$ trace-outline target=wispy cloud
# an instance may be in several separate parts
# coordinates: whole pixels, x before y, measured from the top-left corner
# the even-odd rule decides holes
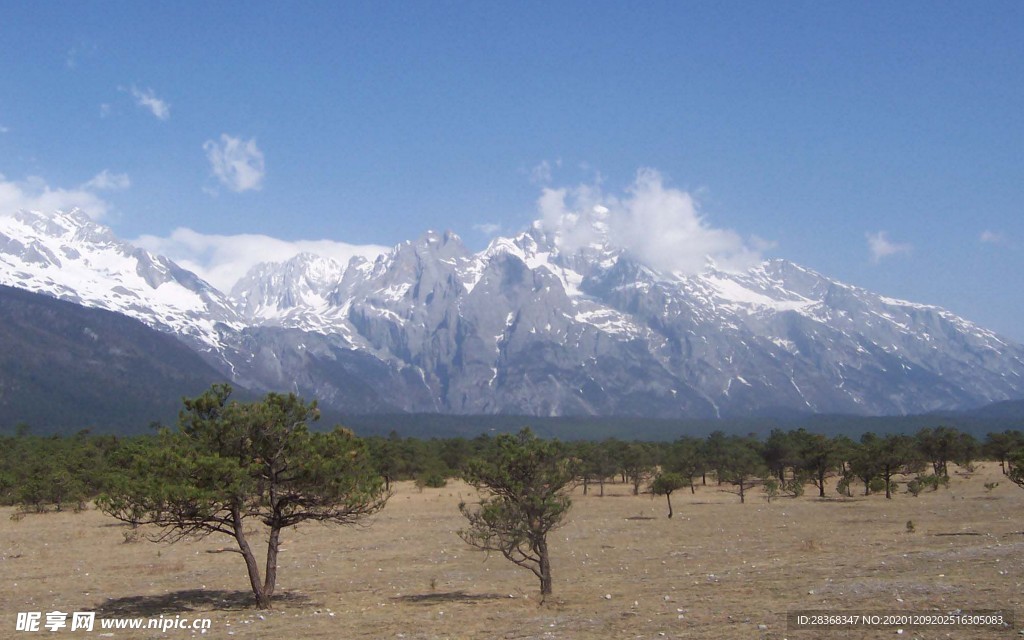
[[[163,100],[157,97],[152,89],[141,90],[134,86],[132,86],[129,91],[135,101],[137,106],[147,109],[157,118],[164,121],[168,120],[170,116],[170,104]]]
[[[265,173],[264,155],[256,145],[255,138],[246,141],[222,133],[219,141],[207,140],[203,146],[214,174],[223,185],[235,192],[261,189]]]
[[[562,163],[561,159],[557,159],[553,163],[546,159],[533,167],[529,172],[529,178],[531,183],[541,185],[547,185],[551,183],[553,178],[553,170],[561,167]]]
[[[130,187],[130,180],[126,174],[113,174],[105,170],[82,185],[72,188],[50,187],[42,177],[32,176],[20,181],[8,180],[0,174],[0,215],[11,215],[20,210],[32,210],[48,212],[78,208],[94,219],[99,220],[105,218],[114,207],[96,192],[106,190],[122,190]]]
[[[615,246],[627,250],[650,267],[671,272],[696,273],[707,267],[709,260],[724,269],[746,269],[761,259],[760,251],[772,244],[756,237],[748,241],[732,230],[714,227],[700,210],[698,203],[690,193],[666,186],[660,172],[652,169],[641,169],[623,195],[606,194],[599,182],[568,188],[545,188],[537,203],[544,228],[555,235],[559,247],[564,250],[575,251],[596,241],[606,240]]]
[[[331,258],[344,265],[354,256],[362,256],[371,259],[386,252],[388,248],[375,245],[354,245],[328,240],[308,240],[288,241],[258,234],[218,235],[200,233],[187,228],[178,228],[167,237],[147,235],[135,239],[133,243],[152,252],[167,256],[183,267],[195,273],[222,291],[227,293],[254,266],[263,262],[282,262],[304,252]]]
[[[883,259],[893,255],[910,253],[913,248],[911,244],[907,243],[898,243],[890,240],[886,231],[879,231],[875,233],[867,233],[866,236],[872,263],[876,264],[880,263]]]
[[[128,175],[124,173],[116,174],[105,169],[81,186],[83,189],[94,190],[99,190],[118,191],[128,189],[131,185]]]
[[[500,224],[490,223],[479,223],[472,226],[473,229],[480,232],[485,235],[490,236],[495,235],[502,231],[502,226]]]
[[[981,243],[1001,246],[1005,246],[1009,244],[1009,239],[1003,232],[996,232],[989,230],[983,230],[979,236],[979,240]]]
[[[5,134],[10,132],[10,130],[7,126],[0,125],[0,134]]]

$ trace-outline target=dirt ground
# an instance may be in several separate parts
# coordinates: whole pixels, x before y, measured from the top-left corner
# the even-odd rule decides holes
[[[710,486],[674,493],[675,519],[667,519],[665,497],[634,496],[625,484],[606,485],[605,498],[576,489],[568,522],[551,536],[555,596],[541,607],[534,575],[496,556],[489,557],[466,546],[455,533],[464,523],[456,505],[475,494],[461,483],[419,492],[411,483],[400,483],[388,506],[365,528],[342,528],[308,524],[285,532],[274,611],[254,610],[240,555],[207,552],[231,546],[233,539],[214,537],[171,545],[126,540],[127,528],[95,511],[33,515],[13,520],[14,509],[0,510],[0,638],[42,635],[15,632],[18,611],[97,611],[97,618],[177,616],[212,619],[211,630],[48,632],[47,636],[150,638],[663,638],[1017,638],[1024,619],[1005,629],[954,627],[795,630],[787,626],[787,612],[814,610],[835,613],[947,613],[960,610],[1002,609],[1020,616],[1024,575],[1024,491],[1002,476],[996,463],[980,463],[973,474],[956,471],[949,488],[914,497],[902,491],[890,501],[881,496],[840,498],[831,487],[823,500],[810,485],[806,496],[766,501],[760,488],[749,492],[746,505],[724,487]]]

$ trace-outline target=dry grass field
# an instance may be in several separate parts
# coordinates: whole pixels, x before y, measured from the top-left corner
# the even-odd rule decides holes
[[[1024,491],[1000,475],[998,464],[981,463],[971,476],[957,470],[949,488],[914,497],[901,491],[892,501],[880,496],[841,498],[830,488],[826,500],[810,495],[766,501],[758,488],[741,505],[737,496],[713,485],[674,494],[675,518],[668,521],[664,497],[632,496],[627,485],[607,485],[605,498],[577,490],[568,523],[552,535],[555,598],[539,607],[535,576],[502,559],[469,549],[455,534],[463,522],[456,505],[473,492],[460,483],[420,492],[411,484],[400,484],[386,509],[366,528],[345,529],[308,524],[285,533],[274,611],[253,610],[242,559],[235,553],[206,553],[234,543],[225,537],[169,545],[126,541],[127,528],[93,510],[9,518],[15,510],[0,511],[0,637],[32,637],[14,630],[17,611],[96,611],[99,618],[167,616],[210,617],[213,628],[202,637],[275,638],[976,638],[1016,637],[1024,622],[1004,631],[956,628],[788,631],[785,612],[795,610],[950,612],[959,609],[1019,609],[1024,576]],[[200,637],[196,631],[48,632],[47,636],[150,638]],[[991,492],[983,484],[999,481]]]

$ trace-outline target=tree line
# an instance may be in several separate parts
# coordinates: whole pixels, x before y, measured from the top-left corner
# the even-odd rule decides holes
[[[949,484],[950,464],[968,468],[979,459],[997,460],[1004,475],[1024,488],[1024,433],[1018,430],[989,433],[983,441],[948,426],[925,427],[913,435],[864,433],[859,439],[815,433],[804,429],[774,430],[766,437],[727,435],[719,430],[703,438],[684,436],[670,442],[607,440],[567,442],[540,439],[527,428],[517,434],[460,438],[359,437],[343,427],[317,432],[309,427],[320,418],[316,402],[307,403],[293,394],[270,394],[256,402],[235,402],[229,385],[215,385],[200,397],[184,400],[177,428],[159,427],[153,435],[124,438],[81,432],[71,437],[39,437],[21,425],[14,435],[0,437],[0,504],[18,506],[15,517],[34,512],[83,509],[89,501],[135,530],[147,524],[150,540],[169,541],[213,535],[232,537],[245,565],[257,607],[270,608],[276,580],[278,544],[282,530],[308,520],[349,526],[384,508],[396,481],[413,480],[419,488],[444,486],[450,478],[461,478],[479,490],[478,502],[458,505],[467,525],[458,534],[468,545],[498,553],[537,576],[543,598],[553,591],[547,534],[564,522],[572,504],[569,489],[581,484],[583,493],[602,497],[609,482],[627,486],[635,496],[647,491],[666,497],[670,518],[672,492],[713,484],[734,491],[742,503],[757,485],[769,501],[783,495],[800,496],[809,486],[823,498],[831,481],[840,495],[896,494],[898,477],[912,495]],[[262,568],[247,531],[253,521],[265,527],[267,545]]]
[[[694,491],[701,485],[731,486],[743,502],[751,486],[762,485],[769,498],[803,492],[808,486],[824,498],[827,480],[838,477],[837,490],[844,495],[883,493],[891,499],[897,476],[912,475],[926,487],[948,478],[950,462],[964,468],[981,459],[997,461],[1004,475],[1010,476],[1017,454],[1024,451],[1024,431],[1014,430],[988,433],[983,441],[949,426],[923,428],[914,435],[866,433],[856,440],[845,436],[829,437],[800,428],[792,430],[775,429],[766,437],[727,435],[718,430],[703,438],[683,436],[672,442],[627,441],[615,438],[559,443],[560,454],[577,461],[577,480],[585,494],[603,495],[606,482],[625,483],[636,496],[649,489],[657,476],[672,473],[674,488]],[[104,491],[134,452],[160,445],[160,435],[131,436],[95,435],[86,430],[71,436],[35,436],[23,424],[15,435],[0,436],[0,505],[18,506],[26,512],[79,509]],[[470,462],[493,454],[498,438],[490,436],[420,439],[392,434],[362,438],[370,464],[386,483],[413,481],[420,487],[443,487],[450,478],[462,478]]]

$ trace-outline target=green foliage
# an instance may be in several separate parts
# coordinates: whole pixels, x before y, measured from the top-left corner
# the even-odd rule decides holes
[[[640,488],[651,476],[655,469],[654,455],[651,447],[648,443],[633,442],[625,445],[618,454],[619,470],[627,481],[632,484],[634,495],[639,495]]]
[[[652,482],[650,486],[651,492],[656,495],[669,495],[676,490],[689,485],[689,479],[684,477],[680,474],[673,472],[665,472],[657,475]]]
[[[696,438],[687,436],[675,441],[665,454],[662,464],[664,470],[677,473],[687,480],[686,486],[690,487],[692,494],[695,490],[693,478],[704,473],[707,467],[704,448],[701,441]]]
[[[780,492],[780,484],[777,479],[770,477],[763,480],[762,488],[766,495],[767,501],[770,503],[772,499],[778,496]]]
[[[577,475],[577,470],[560,442],[539,440],[528,428],[515,435],[501,434],[495,440],[494,447],[487,457],[472,460],[465,467],[464,480],[485,495],[477,505],[460,504],[459,509],[468,521],[468,527],[459,531],[459,536],[470,545],[483,550],[500,552],[510,561],[533,572],[539,578],[542,597],[552,593],[552,582],[547,542],[548,533],[562,524],[572,504],[568,492]]]
[[[797,476],[785,482],[782,486],[783,490],[792,497],[799,497],[804,495],[806,482],[805,477],[798,474]]]
[[[927,488],[932,491],[936,491],[941,487],[948,488],[950,481],[949,475],[923,475],[916,478],[921,484],[922,489]]]
[[[843,476],[837,483],[836,487],[836,491],[839,495],[849,497],[851,494],[851,479],[847,476]]]
[[[447,478],[442,472],[435,470],[433,471],[426,471],[418,474],[415,480],[415,485],[421,490],[424,488],[442,488],[447,486]]]
[[[863,452],[864,456],[872,460],[877,473],[883,481],[882,487],[885,491],[887,499],[891,498],[892,494],[896,487],[894,476],[919,471],[923,466],[920,456],[914,445],[914,441],[906,435],[887,435],[880,438],[868,433],[862,439]]]
[[[263,401],[245,404],[229,402],[230,386],[214,385],[206,394],[184,402],[177,431],[162,430],[155,443],[134,448],[126,456],[124,467],[97,502],[103,512],[134,526],[147,523],[161,529],[155,539],[171,541],[217,533],[234,537],[245,560],[258,607],[269,607],[276,580],[276,553],[281,529],[307,521],[350,525],[383,508],[389,496],[365,444],[346,429],[337,428],[329,433],[310,433],[306,423],[318,418],[315,402],[308,405],[294,395],[268,394]],[[265,581],[260,582],[259,570],[245,534],[247,520],[255,520],[266,526],[269,537]]]
[[[736,486],[741,503],[745,502],[745,492],[753,483],[753,478],[764,476],[767,470],[759,449],[759,444],[754,438],[748,437],[744,438],[733,436],[715,444],[718,459],[716,469],[720,481],[729,483]]]
[[[924,483],[922,482],[920,478],[916,478],[907,483],[906,488],[907,492],[912,494],[914,497],[918,497],[924,487]]]
[[[91,439],[85,431],[71,438],[29,436],[26,427],[20,430],[22,435],[12,438],[0,438],[0,504],[17,505],[23,512],[40,513],[52,510],[59,511],[69,509],[77,511],[85,508],[87,502],[99,492],[106,482],[106,456],[109,449],[117,448],[117,440],[108,436]]]
[[[926,428],[918,431],[915,437],[915,446],[923,459],[931,463],[934,475],[948,477],[948,463],[953,462],[961,466],[969,466],[979,450],[978,444],[970,434],[959,432],[951,427],[942,426],[935,428]]]
[[[1009,455],[1008,460],[1010,464],[1009,469],[1007,474],[1011,481],[1024,488],[1024,447]]]
[[[691,484],[691,478],[682,476],[683,475],[673,472],[665,472],[657,475],[652,482],[650,488],[652,493],[656,495],[665,495],[668,502],[668,518],[673,518],[673,512],[671,502],[671,494],[675,491]]]
[[[1004,475],[1008,475],[1010,470],[1007,465],[1008,460],[1019,450],[1024,448],[1024,433],[1018,430],[1007,430],[1002,432],[991,432],[987,434],[982,450],[984,454],[999,462]]]
[[[837,441],[820,434],[809,433],[802,428],[792,433],[789,437],[796,454],[796,470],[812,481],[819,490],[819,497],[825,497],[825,486],[827,477],[840,466],[843,461],[843,454]]]

